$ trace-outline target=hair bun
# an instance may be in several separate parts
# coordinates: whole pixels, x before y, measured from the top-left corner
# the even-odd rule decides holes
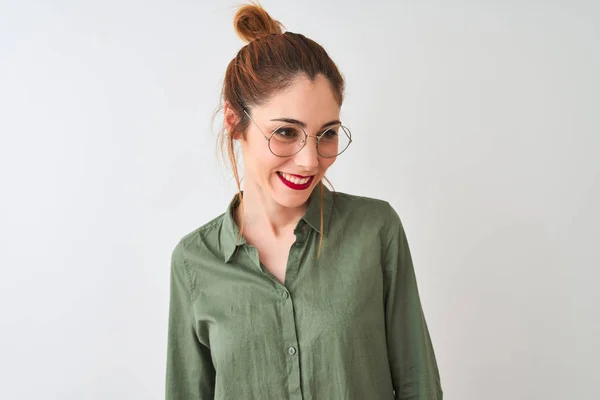
[[[259,4],[255,4],[245,5],[239,8],[234,17],[234,25],[237,35],[243,40],[248,43],[256,39],[272,34],[279,34],[283,33],[283,26],[279,21],[272,19],[268,13]]]

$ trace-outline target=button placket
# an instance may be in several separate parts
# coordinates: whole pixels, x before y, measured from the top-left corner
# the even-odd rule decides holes
[[[284,346],[281,351],[285,355],[287,362],[288,398],[291,400],[301,400],[302,396],[299,348],[295,312],[295,304],[293,294],[288,288],[293,288],[295,280],[298,274],[298,270],[302,259],[303,245],[307,238],[306,224],[302,220],[295,232],[296,240],[289,250],[285,284],[281,286],[280,293],[282,300],[280,303],[281,310],[282,336]]]
[[[285,287],[280,293],[282,299],[281,304],[282,337],[285,347],[281,350],[286,352],[288,377],[288,399],[302,399],[302,393],[300,377],[300,360],[298,356],[298,341],[293,296]]]

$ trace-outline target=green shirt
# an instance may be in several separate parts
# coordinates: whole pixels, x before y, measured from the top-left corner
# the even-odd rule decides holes
[[[290,248],[284,285],[261,264],[257,249],[238,237],[239,230],[231,215],[238,202],[235,197],[225,213],[183,237],[172,252],[166,383],[166,400],[218,399],[237,400],[343,400],[442,400],[442,392],[437,364],[419,296],[407,239],[398,215],[386,201],[324,190],[324,210],[323,247],[318,258],[320,219],[319,187],[310,197],[306,213],[295,228],[296,241]]]

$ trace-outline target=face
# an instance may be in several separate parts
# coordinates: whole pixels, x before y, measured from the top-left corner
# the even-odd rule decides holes
[[[339,119],[340,109],[326,78],[320,75],[312,82],[304,77],[299,77],[290,87],[274,96],[265,105],[253,107],[248,113],[256,124],[250,121],[245,137],[240,139],[244,165],[244,180],[245,190],[252,186],[267,199],[271,199],[282,206],[291,208],[301,206],[305,203],[316,186],[336,159],[320,157],[317,151],[315,136],[321,134],[324,126]],[[269,149],[265,136],[269,137],[272,132],[285,123],[273,120],[283,118],[297,120],[306,125],[304,129],[309,136],[306,145],[295,155],[284,158],[275,156]]]

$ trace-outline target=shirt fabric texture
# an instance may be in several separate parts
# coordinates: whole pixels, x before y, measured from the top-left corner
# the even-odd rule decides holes
[[[284,285],[260,263],[258,250],[240,237],[232,212],[239,202],[236,194],[225,213],[183,237],[173,250],[171,261],[170,295],[166,376],[166,400],[244,399],[273,400],[442,400],[442,392],[436,359],[420,300],[408,242],[400,218],[388,202],[329,190],[323,187],[323,232],[320,232],[320,204],[319,187],[311,194],[306,212],[295,228],[296,241],[290,248]],[[317,256],[320,234],[324,234],[322,252]]]

